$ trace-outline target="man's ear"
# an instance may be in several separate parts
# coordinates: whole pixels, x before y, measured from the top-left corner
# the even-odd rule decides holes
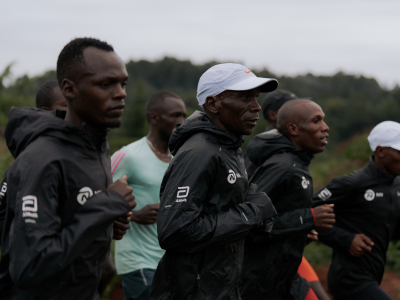
[[[65,98],[71,100],[75,98],[77,93],[75,83],[69,79],[65,78],[64,78],[61,84],[61,91]]]
[[[288,134],[292,135],[293,136],[297,136],[298,134],[299,129],[297,125],[297,124],[292,123],[288,123],[287,126]]]
[[[381,158],[385,157],[386,155],[385,147],[377,146],[377,147],[374,152],[374,155]]]
[[[277,111],[269,111],[268,114],[269,120],[273,122],[276,121],[277,121]]]
[[[153,111],[150,111],[149,114],[149,121],[150,125],[156,126],[157,124],[158,126],[159,121],[159,117],[157,113]]]
[[[218,114],[219,110],[219,102],[220,100],[216,97],[209,96],[206,98],[205,105],[206,109],[211,113],[216,114]]]

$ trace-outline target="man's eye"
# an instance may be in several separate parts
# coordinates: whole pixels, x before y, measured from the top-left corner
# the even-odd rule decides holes
[[[109,87],[109,83],[102,83],[99,85],[103,88],[108,88]]]

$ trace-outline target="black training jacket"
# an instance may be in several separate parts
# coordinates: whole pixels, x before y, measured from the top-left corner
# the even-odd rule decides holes
[[[174,131],[170,139],[169,147],[174,157],[166,172],[161,185],[161,201],[157,219],[159,244],[166,252],[159,263],[153,280],[150,299],[207,299],[212,300],[239,299],[238,282],[242,266],[244,238],[252,228],[256,228],[263,222],[276,214],[266,194],[261,198],[263,203],[258,204],[246,202],[250,194],[240,146],[242,142],[241,137],[232,135],[213,124],[204,113],[196,112]]]
[[[240,289],[243,300],[266,299],[276,300],[285,299],[302,299],[308,291],[310,285],[304,285],[297,273],[298,268],[301,262],[307,234],[315,226],[313,214],[311,209],[313,188],[312,180],[308,167],[313,156],[302,151],[295,147],[285,136],[275,129],[257,135],[249,144],[246,152],[253,163],[260,166],[249,181],[258,185],[258,190],[267,193],[275,207],[278,214],[274,219],[274,224],[270,236],[266,237],[252,233],[246,238],[245,251]],[[300,283],[303,288],[299,290]]]
[[[107,191],[106,187],[112,182],[109,151],[104,135],[100,136],[93,135],[45,111],[31,108],[14,109],[10,110],[9,121],[5,134],[8,147],[16,160],[7,172],[5,180],[7,184],[5,219],[1,247],[0,276],[0,294],[2,299],[99,299],[97,288],[105,262],[109,255],[113,221],[130,210],[129,206],[124,197],[114,191]]]
[[[400,212],[400,177],[391,175],[380,169],[371,158],[367,165],[349,174],[336,178],[325,187],[316,192],[313,199],[314,205],[334,203],[334,207],[336,222],[332,230],[319,232],[319,240],[333,248],[332,261],[328,274],[328,284],[330,293],[337,297],[347,296],[357,292],[373,284],[380,284],[383,275],[388,245]],[[348,251],[356,233],[362,233],[369,237],[374,243],[371,253],[366,253],[360,257],[352,257]]]

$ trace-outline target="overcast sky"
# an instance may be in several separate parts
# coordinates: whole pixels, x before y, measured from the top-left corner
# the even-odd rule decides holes
[[[63,46],[75,37],[90,36],[104,40],[113,45],[115,50],[125,61],[142,59],[157,60],[167,55],[200,63],[212,60],[241,62],[250,68],[266,68],[277,74],[295,75],[310,72],[317,74],[333,74],[340,70],[349,73],[375,77],[383,86],[392,87],[400,82],[400,0],[348,0],[324,1],[294,0],[280,1],[258,0],[253,1],[217,0],[175,0],[171,1],[133,0],[70,0],[66,1],[48,0],[0,0],[0,73],[10,62],[16,62],[12,70],[14,77],[24,74],[38,75],[47,70],[55,68],[57,57]]]

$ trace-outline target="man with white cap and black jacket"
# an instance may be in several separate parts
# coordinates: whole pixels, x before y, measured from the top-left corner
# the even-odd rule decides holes
[[[314,193],[314,205],[329,203],[335,204],[336,223],[331,230],[324,232],[319,232],[319,240],[333,248],[332,261],[328,275],[328,284],[330,293],[337,299],[365,300],[374,299],[384,300],[391,299],[379,286],[383,276],[387,250],[400,212],[400,159],[400,124],[392,121],[386,121],[377,125],[371,132],[368,138],[371,149],[374,153],[366,166],[349,174],[336,178],[326,186]]]
[[[259,78],[241,64],[218,64],[208,70],[200,77],[197,93],[199,104],[204,107],[205,113],[197,111],[181,125],[175,129],[170,139],[169,148],[174,157],[167,170],[161,185],[161,200],[157,220],[159,243],[166,251],[157,268],[153,281],[150,299],[241,299],[238,289],[238,281],[240,276],[243,254],[244,238],[252,229],[269,233],[275,211],[268,197],[263,193],[255,193],[255,187],[249,187],[241,150],[242,135],[250,135],[258,119],[258,113],[261,109],[257,101],[258,93],[275,90],[278,84],[275,79]]]

